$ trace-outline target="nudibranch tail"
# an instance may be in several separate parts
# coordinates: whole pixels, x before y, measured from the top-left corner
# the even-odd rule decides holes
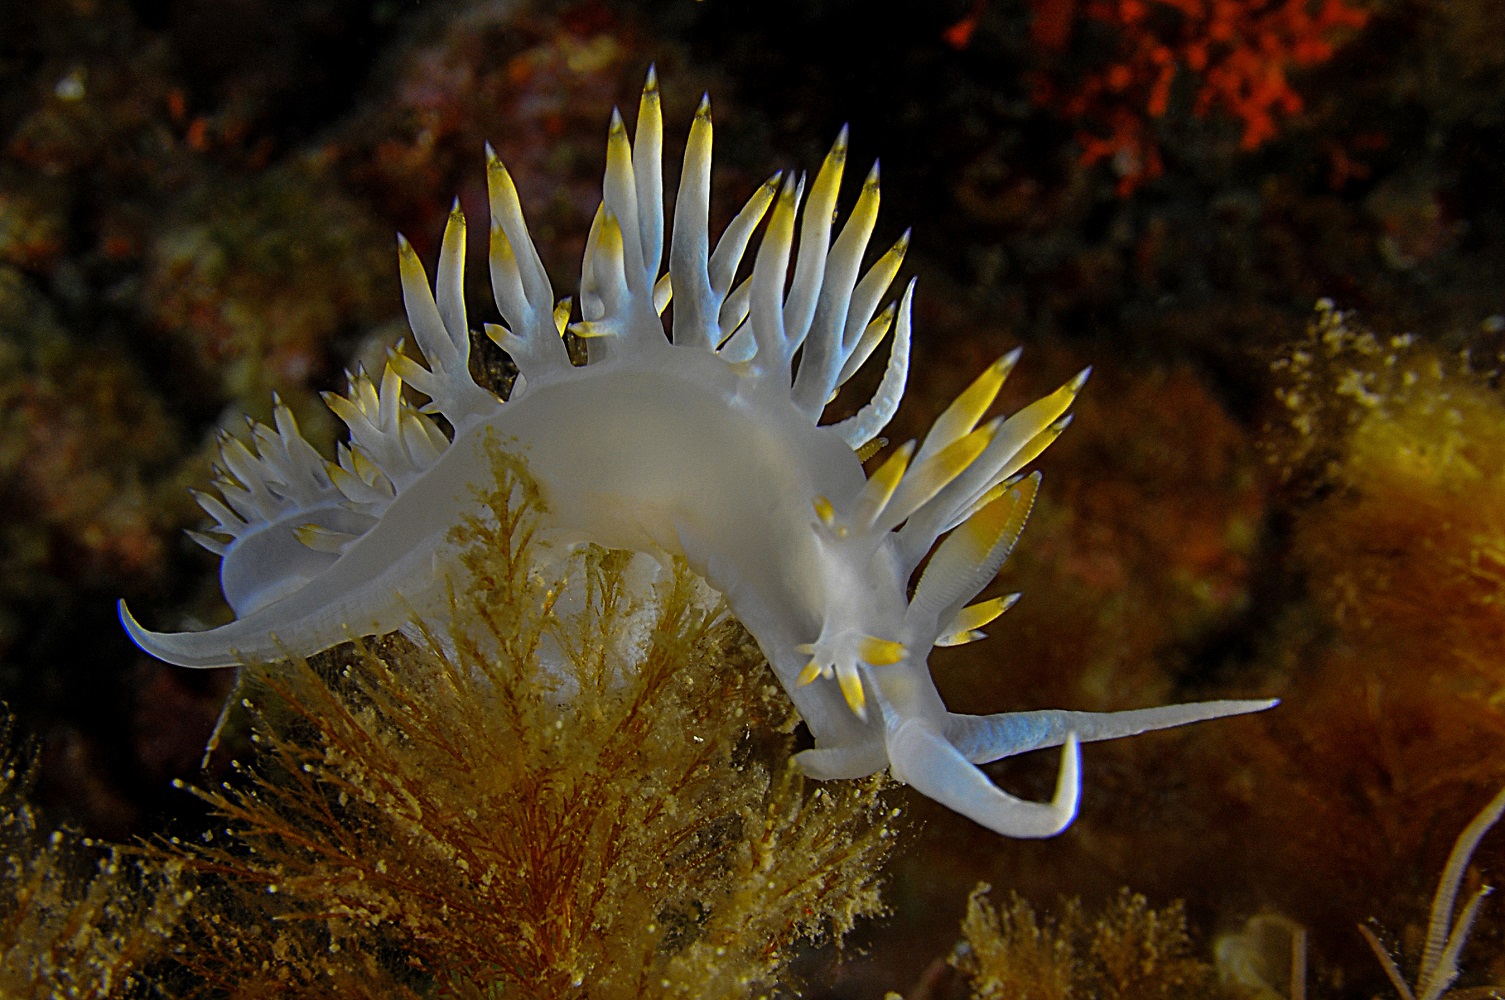
[[[862,465],[902,400],[909,368],[915,281],[891,297],[910,240],[907,232],[863,269],[880,202],[879,168],[874,162],[845,221],[837,216],[849,145],[843,128],[813,179],[784,171],[757,188],[715,241],[709,231],[713,132],[709,98],[701,100],[690,129],[671,223],[665,221],[662,110],[656,75],[650,70],[631,137],[620,113],[611,113],[601,202],[586,240],[577,298],[558,300],[529,232],[514,180],[490,145],[485,152],[490,221],[489,270],[498,321],[480,324],[520,372],[505,400],[470,376],[471,323],[463,296],[467,220],[456,203],[445,227],[433,282],[412,247],[399,236],[398,259],[404,306],[421,361],[396,345],[378,379],[356,370],[344,394],[324,394],[349,436],[328,462],[302,436],[289,408],[275,400],[272,427],[252,423],[249,442],[222,436],[215,490],[196,497],[214,524],[192,536],[221,559],[221,584],[236,620],[214,629],[174,634],[145,630],[121,603],[121,622],[143,650],[182,666],[217,666],[315,653],[352,637],[396,631],[416,616],[442,617],[454,559],[452,528],[475,513],[499,445],[522,459],[544,505],[539,538],[553,547],[589,543],[683,558],[721,594],[761,647],[815,739],[796,761],[815,778],[854,778],[886,767],[918,790],[1006,836],[1049,836],[1067,826],[1079,807],[1080,744],[1271,707],[1272,701],[1221,701],[1106,714],[1046,710],[975,718],[947,712],[925,663],[930,646],[973,642],[1018,596],[978,599],[1017,542],[1041,483],[1026,467],[1063,432],[1088,371],[1008,417],[987,417],[1020,352],[1005,353],[956,398],[920,440],[901,444],[867,476]],[[1057,789],[1050,803],[1025,802],[995,787],[977,764],[1054,745],[1064,747]],[[875,394],[843,421],[821,425],[826,406],[887,339],[889,350]],[[566,337],[584,341],[586,363],[573,365]],[[748,268],[744,264],[759,225],[765,227]]]

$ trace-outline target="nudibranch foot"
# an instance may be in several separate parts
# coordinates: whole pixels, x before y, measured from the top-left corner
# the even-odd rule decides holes
[[[577,298],[558,300],[530,234],[513,179],[492,148],[485,150],[490,219],[489,273],[499,322],[482,325],[520,371],[505,401],[470,376],[471,328],[463,295],[467,222],[457,203],[444,230],[434,284],[409,242],[398,239],[403,302],[421,362],[396,348],[378,379],[355,372],[345,393],[324,396],[349,433],[332,462],[317,454],[279,401],[272,427],[253,426],[249,443],[222,438],[217,493],[198,497],[215,524],[192,536],[221,557],[221,585],[237,620],[210,630],[173,634],[145,630],[121,603],[121,622],[141,648],[171,663],[202,668],[316,653],[353,637],[385,633],[444,617],[454,527],[477,513],[499,446],[524,463],[543,503],[538,538],[556,549],[586,542],[684,560],[716,590],[757,641],[815,739],[797,761],[814,778],[856,778],[882,769],[1000,834],[1049,837],[1071,822],[1080,799],[1080,743],[1269,708],[1273,701],[1223,701],[1105,714],[1045,710],[976,718],[947,712],[925,662],[930,646],[969,643],[1012,604],[1013,595],[973,602],[993,579],[1022,532],[1041,480],[1025,468],[1065,430],[1088,371],[1008,417],[986,418],[1020,353],[999,357],[944,411],[921,441],[902,443],[868,476],[862,464],[900,403],[908,375],[914,282],[891,294],[909,243],[907,233],[863,268],[881,197],[876,163],[840,226],[836,209],[848,152],[844,129],[812,181],[780,173],[756,190],[714,243],[709,232],[712,123],[708,98],[698,106],[686,146],[671,226],[666,226],[659,89],[651,70],[631,138],[619,112],[610,119],[602,200],[587,238]],[[995,787],[977,764],[1053,745],[1064,747],[1056,795],[1047,803],[1028,803]],[[875,394],[847,419],[821,425],[826,405],[886,340],[888,355]],[[586,363],[573,365],[565,336],[580,338]],[[749,269],[741,267],[756,230],[767,220]]]

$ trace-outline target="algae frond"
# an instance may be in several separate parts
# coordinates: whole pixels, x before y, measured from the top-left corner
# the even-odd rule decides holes
[[[1099,1000],[1173,1000],[1224,996],[1212,965],[1196,957],[1180,902],[1155,910],[1144,896],[1125,889],[1095,912],[1089,913],[1077,899],[1063,901],[1054,914],[1041,917],[1030,904],[1013,892],[1001,909],[986,897],[991,887],[982,883],[971,893],[962,927],[965,942],[952,957],[952,964],[968,975],[975,1000],[1066,1000],[1090,997]]]
[[[542,501],[518,459],[494,447],[496,485],[454,537],[465,553],[455,572],[449,619],[317,658],[248,669],[241,687],[259,749],[255,762],[225,788],[198,792],[224,820],[225,832],[170,849],[212,885],[177,954],[206,994],[238,996],[353,995],[745,997],[777,978],[800,940],[840,939],[859,917],[880,911],[876,874],[890,847],[892,815],[879,799],[881,779],[817,787],[798,778],[788,762],[795,716],[752,644],[684,565],[658,569],[641,556],[590,548],[552,561],[534,536]]]
[[[36,775],[28,753],[11,748],[11,722],[0,704],[0,886],[0,996],[11,999],[65,997],[75,1000],[99,1000],[136,993],[144,984],[143,969],[160,953],[194,894],[183,878],[181,863],[150,863],[110,848],[95,862],[88,857],[93,844],[63,830],[50,830],[26,798]]]

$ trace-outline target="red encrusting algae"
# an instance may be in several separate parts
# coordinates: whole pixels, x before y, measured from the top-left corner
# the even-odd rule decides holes
[[[1088,0],[1078,9],[1078,0],[1034,0],[1033,44],[1046,59],[1065,51],[1072,39],[1072,26],[1094,21],[1112,27],[1118,36],[1109,59],[1077,80],[1065,81],[1048,72],[1036,77],[1034,100],[1081,124],[1078,136],[1084,164],[1111,161],[1119,178],[1118,194],[1125,195],[1163,171],[1160,147],[1152,133],[1152,121],[1164,118],[1170,109],[1178,80],[1193,80],[1190,111],[1198,118],[1224,112],[1242,125],[1241,148],[1251,151],[1277,135],[1281,121],[1302,112],[1304,101],[1287,76],[1291,70],[1315,66],[1331,58],[1341,37],[1364,26],[1369,14],[1343,0],[1133,0]]]

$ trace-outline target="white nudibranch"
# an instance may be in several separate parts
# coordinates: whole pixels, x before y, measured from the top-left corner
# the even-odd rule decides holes
[[[273,427],[255,425],[251,444],[223,437],[218,495],[197,495],[215,525],[193,537],[222,558],[222,587],[237,620],[202,632],[148,632],[120,605],[124,626],[141,649],[178,666],[215,667],[315,653],[355,637],[396,631],[417,615],[444,613],[449,530],[476,505],[474,488],[492,475],[485,443],[492,438],[523,456],[548,505],[543,534],[559,546],[586,542],[683,558],[716,589],[759,644],[815,738],[796,762],[818,779],[859,778],[889,766],[894,777],[1004,836],[1050,837],[1071,823],[1079,802],[1079,744],[1269,708],[1274,700],[1215,701],[1110,713],[1038,711],[973,716],[948,713],[928,673],[928,648],[972,641],[1014,598],[968,603],[991,581],[1020,535],[1040,480],[1021,471],[1063,431],[1086,372],[1011,416],[982,422],[1019,352],[998,359],[944,411],[921,442],[900,446],[869,478],[858,459],[896,412],[908,373],[913,285],[880,309],[905,255],[907,236],[862,270],[880,199],[876,163],[835,239],[833,222],[847,149],[845,129],[808,187],[802,177],[776,175],[752,196],[712,247],[708,229],[712,132],[708,99],[702,101],[689,134],[663,271],[666,228],[659,93],[651,70],[631,142],[619,113],[611,119],[603,197],[584,252],[577,323],[555,298],[507,170],[488,147],[491,285],[504,326],[484,326],[521,372],[505,402],[474,382],[468,370],[470,331],[463,294],[466,221],[456,205],[443,236],[434,290],[414,250],[398,239],[406,316],[427,365],[394,350],[378,384],[361,372],[326,402],[350,432],[329,463],[300,434],[289,408],[277,401]],[[1029,750],[1064,747],[1056,794],[1047,804],[1021,800],[997,788],[977,765]],[[825,405],[886,338],[889,363],[873,398],[851,418],[819,425]],[[770,216],[747,279],[735,281],[745,250],[764,215]],[[586,339],[588,363],[573,366],[562,333]],[[403,398],[404,383],[429,398],[421,408]],[[672,337],[661,318],[672,296]]]

